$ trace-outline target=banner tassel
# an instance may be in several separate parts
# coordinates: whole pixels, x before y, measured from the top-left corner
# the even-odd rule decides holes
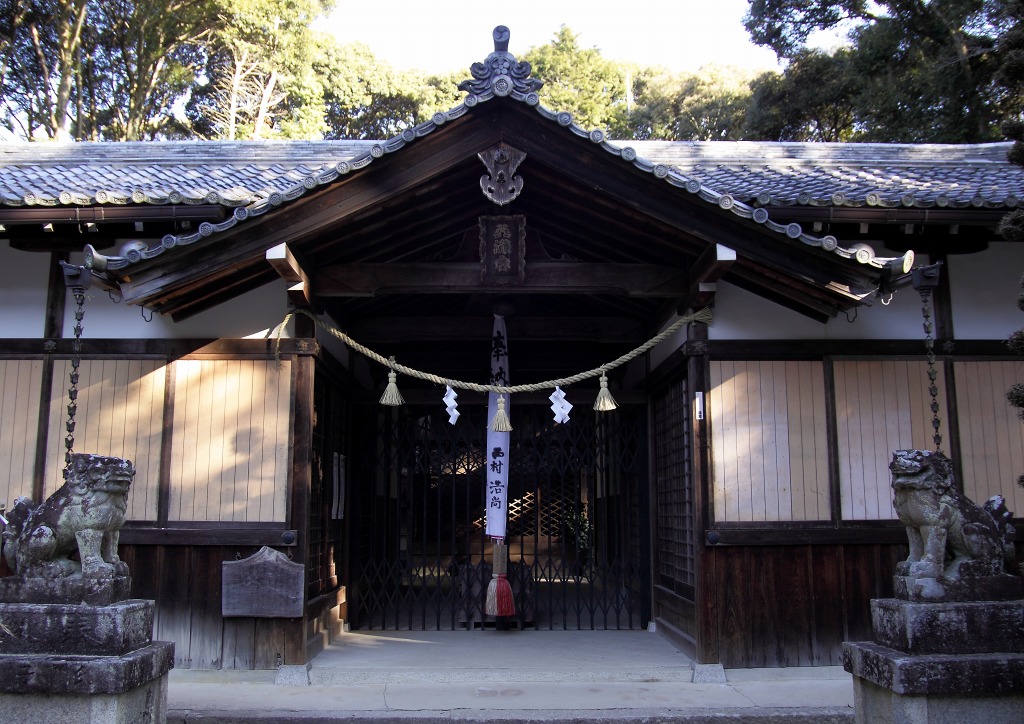
[[[617,409],[618,405],[612,396],[608,388],[608,381],[606,375],[602,372],[600,379],[600,389],[593,407],[594,410],[603,412],[610,411]]]
[[[510,583],[507,579],[507,571],[508,555],[507,546],[501,543],[496,543],[493,548],[492,577],[488,585],[485,600],[485,614],[492,616],[515,616],[514,598]]]
[[[499,394],[497,401],[497,410],[491,424],[490,429],[495,432],[511,432],[513,429],[511,425],[509,417],[506,411],[504,396]]]
[[[399,406],[404,404],[404,399],[398,389],[397,384],[397,375],[392,369],[388,374],[388,383],[384,393],[380,399],[380,404],[391,406]]]

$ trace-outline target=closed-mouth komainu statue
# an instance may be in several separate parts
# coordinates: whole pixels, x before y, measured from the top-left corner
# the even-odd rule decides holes
[[[895,508],[900,520],[908,529],[909,557],[898,565],[896,574],[921,579],[943,579],[948,581],[1003,574],[1013,564],[1015,531],[1008,521],[1012,518],[1001,496],[993,496],[982,509],[960,492],[954,483],[951,461],[940,453],[921,450],[896,450],[890,465]]]
[[[127,566],[117,555],[119,532],[125,520],[128,492],[136,471],[131,461],[119,458],[80,453],[71,456],[64,485],[39,506],[33,507],[31,500],[24,497],[18,498],[8,517],[8,523],[3,534],[3,551],[6,561],[16,575],[27,578],[62,578],[78,574],[91,579],[106,579],[129,575]],[[72,558],[77,551],[79,560]]]

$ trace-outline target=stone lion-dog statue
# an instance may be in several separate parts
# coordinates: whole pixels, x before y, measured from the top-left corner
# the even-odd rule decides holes
[[[65,483],[41,505],[34,507],[30,498],[21,497],[16,500],[3,533],[3,553],[9,566],[17,575],[28,578],[62,578],[78,574],[90,579],[106,579],[128,575],[128,567],[118,556],[119,531],[125,520],[128,493],[136,471],[131,461],[119,458],[79,453],[73,453],[67,469]]]
[[[1011,517],[1001,496],[994,496],[981,508],[961,493],[954,483],[951,461],[939,452],[920,450],[896,450],[890,465],[894,495],[893,503],[900,521],[906,526],[909,543],[909,557],[897,565],[897,574],[914,578],[943,579],[953,581],[966,577],[998,576],[1013,562],[1014,527],[1007,522]]]

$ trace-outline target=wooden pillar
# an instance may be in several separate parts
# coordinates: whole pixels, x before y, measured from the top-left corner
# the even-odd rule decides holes
[[[296,531],[295,545],[291,550],[294,561],[305,566],[309,565],[308,557],[310,518],[310,500],[312,481],[312,458],[314,403],[315,345],[297,340],[297,353],[292,362],[294,420],[289,500],[289,527]],[[304,613],[302,618],[289,621],[285,635],[285,664],[294,665],[305,664],[307,660],[306,635],[308,613],[307,586],[303,585]]]
[[[708,324],[698,323],[691,326],[687,345],[692,352],[688,362],[688,372],[692,429],[692,443],[691,458],[693,462],[694,500],[696,638],[695,660],[700,664],[720,663],[719,636],[720,604],[717,597],[718,589],[716,578],[716,548],[705,540],[705,532],[711,521],[711,447],[711,432],[707,402],[709,395],[709,358],[705,351],[708,338]],[[698,417],[695,402],[698,392],[703,401],[703,414]]]

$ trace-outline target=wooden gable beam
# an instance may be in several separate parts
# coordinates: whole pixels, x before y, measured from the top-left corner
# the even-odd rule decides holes
[[[296,255],[286,243],[281,243],[267,250],[265,254],[266,259],[281,278],[292,285],[288,291],[289,301],[294,305],[307,308],[314,308],[314,297],[313,288],[309,275]]]
[[[367,297],[385,293],[468,294],[476,293],[529,294],[613,294],[646,298],[677,298],[687,289],[688,277],[684,271],[659,265],[635,264],[605,264],[557,261],[527,262],[524,282],[507,284],[485,283],[481,281],[481,266],[479,262],[382,264],[362,263],[339,265],[317,270],[314,276],[318,297]]]
[[[684,315],[688,309],[704,307],[712,302],[715,292],[715,283],[730,269],[737,259],[737,254],[735,250],[722,244],[711,244],[706,247],[696,260],[691,268],[690,285],[685,297],[678,303],[676,312]]]

